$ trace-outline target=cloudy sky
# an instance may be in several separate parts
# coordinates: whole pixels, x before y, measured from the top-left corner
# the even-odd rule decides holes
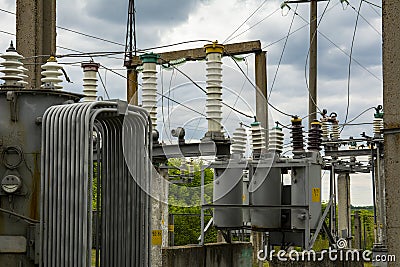
[[[308,99],[306,63],[309,35],[307,21],[309,17],[309,4],[290,4],[291,10],[280,10],[281,0],[232,0],[228,1],[204,0],[137,0],[137,47],[141,49],[191,40],[216,40],[229,43],[254,40],[260,40],[267,54],[268,90],[272,89],[269,102],[284,112],[301,116],[307,116]],[[318,4],[320,18],[318,41],[318,107],[333,112],[337,112],[341,123],[345,120],[348,88],[350,92],[349,120],[368,108],[382,104],[381,27],[381,1],[377,0],[362,3],[353,45],[350,81],[348,73],[352,41],[360,0],[350,0],[350,6],[343,7],[339,0],[323,1]],[[57,28],[57,45],[82,52],[124,51],[128,1],[86,0],[70,0],[57,2],[57,25],[63,27],[106,39],[115,43],[105,42]],[[169,144],[171,138],[168,134],[171,128],[184,125],[187,131],[187,139],[198,140],[203,136],[208,123],[202,116],[174,103],[160,99],[158,125],[164,141]],[[184,104],[204,114],[205,95],[186,78],[177,71],[160,68],[158,76],[159,91]],[[254,89],[230,58],[224,58],[224,101],[249,115],[254,115]],[[354,175],[352,181],[352,204],[357,205],[368,205],[372,203],[371,188],[371,178],[366,175]],[[111,98],[126,98],[126,79],[102,67],[100,74]],[[15,33],[15,16],[1,11],[0,22],[0,50],[5,49],[15,37],[4,32]],[[205,62],[191,62],[176,66],[205,88]],[[64,85],[66,90],[81,92],[82,75],[79,63],[64,66],[73,83]],[[252,123],[250,119],[224,108],[224,124],[226,132],[231,135],[239,122]],[[122,54],[111,57],[95,58],[95,61],[116,72],[125,75]],[[341,137],[358,136],[363,132],[371,135],[372,125],[344,127]],[[244,60],[237,62],[250,79],[254,81],[254,55],[244,55]],[[153,50],[159,52],[204,46],[205,41]],[[279,121],[284,124],[289,124],[291,119],[271,109],[270,122]],[[15,0],[0,0],[0,8],[15,13]],[[373,114],[371,109],[354,122],[372,122]],[[59,63],[78,62],[83,58],[62,58]],[[69,54],[69,50],[58,48],[56,54]],[[284,50],[284,43],[293,19],[293,25]],[[107,99],[101,85],[98,93]],[[290,133],[285,130],[287,142]],[[325,189],[322,196],[328,196]],[[329,174],[322,178],[327,181]],[[282,58],[277,72],[281,54]]]

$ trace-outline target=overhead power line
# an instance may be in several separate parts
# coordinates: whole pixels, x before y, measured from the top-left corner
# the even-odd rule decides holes
[[[239,30],[252,16],[258,12],[258,10],[262,8],[262,6],[269,0],[264,0],[256,9],[256,10],[251,13],[245,20],[242,24],[238,25],[240,26],[238,27],[224,40],[223,44],[227,42],[229,38]]]

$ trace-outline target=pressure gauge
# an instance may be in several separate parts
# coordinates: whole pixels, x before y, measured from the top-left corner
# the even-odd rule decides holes
[[[21,179],[17,176],[12,174],[9,174],[4,177],[1,182],[1,186],[2,190],[9,194],[13,194],[14,193],[20,189],[22,185]]]

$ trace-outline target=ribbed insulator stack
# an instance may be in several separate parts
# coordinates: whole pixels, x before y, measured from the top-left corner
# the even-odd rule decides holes
[[[269,139],[268,150],[271,152],[282,153],[283,147],[284,134],[281,128],[277,126],[275,127],[273,127],[269,132]]]
[[[251,124],[251,128],[252,144],[253,154],[255,151],[257,155],[258,154],[262,151],[261,150],[266,148],[265,134],[265,130],[264,129],[261,125],[260,122],[255,122]]]
[[[151,118],[152,124],[153,129],[155,130],[157,126],[157,72],[156,67],[159,56],[156,54],[151,53],[145,54],[140,56],[143,63],[142,80],[142,106],[145,110],[149,112]]]
[[[314,120],[311,124],[311,128],[309,129],[308,136],[308,150],[313,151],[317,151],[321,150],[322,136],[322,132],[321,127],[322,129],[322,125],[318,120]]]
[[[247,136],[246,130],[242,127],[238,127],[240,128],[235,129],[234,133],[233,133],[231,149],[232,154],[240,154],[243,156],[246,150]]]
[[[383,126],[383,118],[375,117],[373,121],[373,129],[374,137],[381,137],[381,131],[384,127]]]
[[[222,60],[221,60],[224,47],[216,42],[212,43],[214,44],[205,45],[206,55],[206,73],[207,80],[206,82],[207,96],[206,111],[208,123],[208,132],[221,132],[222,110]]]
[[[0,71],[1,72],[5,74],[0,78],[5,81],[4,85],[7,86],[21,86],[21,82],[24,78],[20,76],[23,72],[24,71],[19,68],[24,64],[19,60],[23,59],[23,56],[17,53],[16,49],[14,47],[12,41],[10,45],[10,46],[6,51],[5,53],[0,56],[0,57],[4,59],[5,61],[0,64],[5,68]]]
[[[293,117],[291,120],[292,124],[291,131],[291,135],[293,146],[293,151],[296,152],[300,152],[304,151],[304,139],[303,132],[302,119],[298,117]]]
[[[326,120],[322,120],[324,121],[321,121],[322,139],[325,141],[329,139],[330,133],[330,123]]]
[[[97,76],[99,65],[101,64],[90,61],[92,62],[83,62],[81,65],[84,74],[83,81],[83,91],[84,95],[83,102],[92,102],[97,100]]]
[[[17,68],[23,72],[18,75],[23,78],[21,79],[23,80],[19,81],[19,83],[20,84],[25,87],[28,83],[26,80],[28,77],[27,73],[28,73],[29,70],[24,67],[25,66],[21,66]]]
[[[337,140],[340,139],[340,129],[339,131],[340,126],[339,126],[338,122],[334,122],[332,125],[332,129],[331,136],[333,140]]]
[[[62,86],[58,83],[62,83],[62,79],[59,77],[63,75],[63,74],[61,70],[63,67],[59,64],[54,56],[50,56],[50,57],[45,64],[41,66],[42,70],[41,75],[44,77],[40,79],[42,83],[41,88],[48,89],[54,89],[61,90]]]

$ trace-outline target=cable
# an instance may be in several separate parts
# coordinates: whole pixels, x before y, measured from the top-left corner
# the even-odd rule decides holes
[[[358,115],[351,120],[344,124],[343,125],[342,131],[345,125],[346,127],[346,125],[351,123],[367,112],[370,110],[375,109],[375,107],[370,107],[363,111]]]
[[[366,0],[361,0],[367,3],[372,6],[374,6],[378,8],[382,9],[382,7],[378,5]]]
[[[237,103],[238,99],[239,101],[239,96],[240,96],[243,90],[247,80],[245,78],[243,82],[243,83],[239,92],[237,95],[237,96],[233,105],[233,107],[235,107]],[[248,63],[245,59],[244,61],[246,65],[246,74],[248,77],[248,72],[249,68]],[[229,111],[227,118],[226,116],[225,123],[228,120],[232,112],[232,110],[230,110],[230,113]]]
[[[296,7],[292,18],[286,38],[279,60],[276,71],[275,72],[273,80],[267,97],[267,101],[269,101],[277,76],[283,57],[286,47],[289,37],[294,21],[296,12],[297,12],[298,4],[296,4]]]
[[[0,32],[6,34],[16,36],[14,35],[16,34],[12,33],[6,31],[0,30]]]
[[[353,10],[357,13],[357,16],[361,17],[371,28],[381,36],[382,36],[382,33],[373,26],[360,12],[360,7],[357,12],[356,8],[349,3],[348,3]],[[361,0],[360,2],[360,6],[361,5],[364,0]]]
[[[256,23],[251,26],[247,29],[240,33],[232,37],[228,40],[225,41],[228,42],[229,42],[238,37],[242,35],[248,31],[255,27],[270,17],[279,11],[281,9],[280,7],[278,8],[274,11]]]
[[[70,29],[60,26],[55,26],[59,29],[61,29],[70,32],[87,37],[98,40],[109,43],[114,44],[120,46],[124,46],[123,44],[109,40],[84,33],[74,30]]]
[[[242,24],[228,36],[223,43],[223,44],[234,34],[251,18],[256,12],[258,12],[259,8],[260,10],[261,8],[268,0],[264,0],[257,8],[254,12],[250,14]]]
[[[254,86],[255,90],[258,90],[256,85],[253,84],[253,83],[243,70],[235,60],[233,60],[236,65],[242,73],[252,86],[253,88]],[[268,105],[272,107],[273,109],[282,114],[289,117],[291,117],[293,116],[289,114],[280,110],[273,105],[267,100]],[[233,58],[232,55],[231,55],[225,51],[231,58]]]
[[[338,45],[334,42],[328,37],[325,34],[318,30],[318,33],[339,50],[348,57],[350,57],[350,55]],[[355,58],[351,59],[358,65],[370,74],[379,81],[382,82],[382,79],[377,76],[373,73],[367,68],[363,65],[357,60]],[[301,19],[307,23],[308,23],[306,19],[299,14],[297,12],[297,14]]]
[[[106,88],[105,83],[104,83],[102,78],[100,72],[98,72],[99,77],[102,84],[104,90],[108,98],[109,101],[110,99],[110,97]]]
[[[350,85],[351,73],[351,69],[352,57],[355,39],[358,23],[360,12],[363,1],[360,1],[360,2],[355,23],[352,39],[351,45],[349,62],[348,67],[348,72],[347,91],[347,102],[345,119],[344,124],[346,124],[348,118],[350,102]],[[341,132],[343,129],[342,127],[342,129]]]
[[[161,60],[165,62],[164,63],[168,64],[168,66],[173,68],[174,69],[175,69],[184,76],[190,81],[198,88],[202,91],[207,94],[207,91],[204,89],[197,83],[192,79],[185,73],[173,65],[169,64],[170,63],[166,60],[160,57]],[[251,116],[241,111],[240,111],[229,105],[224,102],[222,102],[223,105],[244,116],[249,118],[253,118],[255,116]],[[225,52],[227,53],[226,50]]]

